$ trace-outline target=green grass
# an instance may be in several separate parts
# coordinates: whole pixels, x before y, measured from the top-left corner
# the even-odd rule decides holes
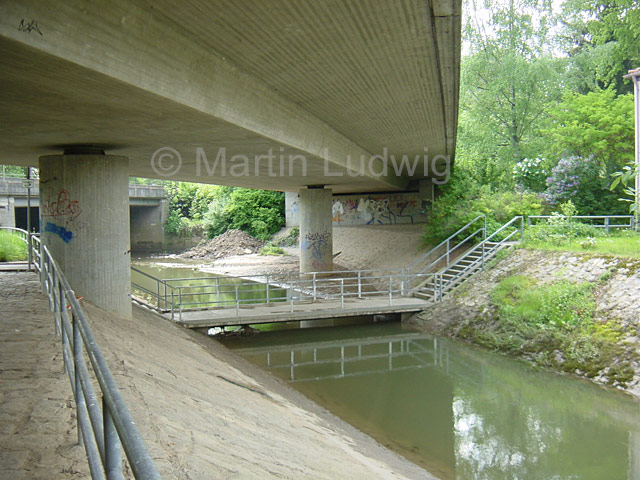
[[[618,342],[622,337],[622,329],[615,320],[602,321],[595,318],[594,284],[560,281],[552,284],[538,285],[534,279],[521,275],[505,277],[491,292],[491,302],[498,314],[468,320],[455,335],[490,349],[529,359],[539,366],[574,373],[578,370],[589,377],[595,377],[607,369],[608,382],[613,385],[624,385],[634,377],[630,362],[638,356],[627,346]]]
[[[581,237],[569,238],[562,235],[558,235],[554,237],[538,239],[536,238],[526,238],[521,247],[544,250],[578,252],[590,252],[636,258],[640,258],[640,233],[630,232],[616,232],[610,235],[601,235],[590,237]]]
[[[285,254],[285,251],[280,247],[274,245],[270,243],[268,243],[262,247],[257,254],[262,255],[270,255],[274,256],[283,255]]]
[[[26,243],[18,236],[6,231],[0,231],[0,262],[27,260],[27,250]]]

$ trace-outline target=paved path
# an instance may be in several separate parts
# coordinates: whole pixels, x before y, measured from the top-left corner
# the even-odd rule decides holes
[[[188,328],[194,328],[265,323],[274,323],[307,320],[319,320],[354,316],[399,313],[420,312],[432,304],[424,300],[412,297],[395,297],[390,304],[388,296],[377,296],[360,299],[348,299],[342,305],[340,301],[323,301],[299,303],[294,303],[292,310],[290,302],[283,302],[266,305],[244,306],[238,309],[232,308],[213,309],[183,312],[181,318],[177,313],[173,316],[175,321]],[[167,313],[165,317],[171,319],[171,314]]]
[[[0,316],[2,324],[0,331],[0,480],[39,479],[47,480],[88,478],[88,468],[83,447],[76,444],[75,411],[69,382],[62,368],[62,357],[59,339],[54,333],[53,316],[49,311],[47,298],[40,293],[40,286],[36,274],[0,272]]]

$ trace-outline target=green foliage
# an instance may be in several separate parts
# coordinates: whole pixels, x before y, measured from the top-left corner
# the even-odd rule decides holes
[[[296,227],[292,227],[287,236],[280,241],[279,244],[281,246],[297,246],[299,239],[299,227],[295,226]]]
[[[533,280],[524,276],[512,276],[502,280],[491,292],[491,297],[493,304],[498,306],[498,313],[501,319],[508,322],[523,322],[542,328],[554,327],[559,328],[584,324],[592,322],[595,309],[595,303],[592,297],[593,284],[585,283],[579,284],[563,281],[548,285],[537,286]]]
[[[488,348],[527,358],[540,366],[558,369],[573,373],[580,372],[590,377],[605,373],[611,385],[624,385],[633,378],[633,371],[628,360],[636,355],[619,342],[622,336],[622,328],[614,321],[595,320],[594,285],[587,283],[577,283],[562,281],[546,285],[539,285],[533,279],[519,275],[504,278],[491,292],[491,301],[497,311],[497,319],[478,318],[469,320],[456,334],[461,337]]]
[[[602,85],[615,87],[618,92],[622,92],[624,88],[622,77],[629,69],[638,67],[640,63],[640,49],[638,49],[638,33],[640,29],[640,4],[635,0],[608,0],[604,3],[600,0],[573,0],[566,3],[573,9],[573,13],[582,18],[584,40],[582,44],[582,50],[588,55],[597,56],[600,62],[594,63],[596,78]],[[598,55],[600,51],[606,52],[606,56],[602,54]]]
[[[542,192],[547,188],[546,180],[550,171],[549,166],[550,162],[542,158],[526,158],[514,165],[513,172],[513,179],[517,187],[526,192],[533,192],[537,193]]]
[[[427,222],[424,235],[425,243],[435,245],[478,216],[487,215],[487,233],[490,234],[517,215],[537,215],[541,213],[543,207],[537,195],[514,192],[495,192],[488,186],[481,186],[471,179],[464,177],[464,169],[458,168],[452,180],[443,190],[442,194],[437,197],[431,208],[427,213]]]
[[[615,172],[611,175],[614,179],[610,187],[612,191],[621,186],[623,187],[623,193],[629,197],[625,197],[619,198],[620,201],[629,203],[629,213],[636,215],[636,221],[638,221],[638,217],[640,217],[640,198],[634,184],[632,185],[640,175],[640,166],[634,162],[630,162],[620,171]]]
[[[240,229],[261,240],[266,240],[284,225],[284,194],[280,192],[235,188],[227,198],[217,199],[210,204],[209,209],[205,217],[205,226],[210,239],[230,229]]]
[[[515,164],[526,158],[536,158],[547,143],[547,139],[538,134],[550,103],[559,97],[559,77],[562,63],[550,56],[549,31],[549,2],[538,0],[518,0],[502,1],[496,0],[484,3],[481,9],[473,3],[464,31],[469,53],[462,61],[461,71],[460,108],[458,139],[457,162],[468,164],[477,180],[496,188],[505,189],[513,186],[511,172]]]
[[[25,242],[21,238],[14,234],[7,231],[0,231],[0,262],[27,260],[27,247]]]
[[[591,253],[605,254],[635,258],[640,258],[640,235],[636,233],[627,231],[616,232],[606,236],[601,228],[596,232],[593,227],[589,227],[589,233],[585,236],[574,234],[567,236],[556,233],[550,229],[545,231],[545,227],[527,228],[524,242],[522,246],[526,248],[533,248],[543,250],[580,252],[587,250]]]
[[[268,242],[259,250],[258,254],[261,255],[267,255],[276,256],[283,255],[286,253],[285,252],[281,247],[274,245],[270,242]]]

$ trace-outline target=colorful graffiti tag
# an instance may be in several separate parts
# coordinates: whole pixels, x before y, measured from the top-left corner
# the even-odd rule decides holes
[[[334,198],[333,203],[332,214],[334,223],[347,225],[417,223],[425,221],[421,200],[417,194],[399,194],[397,195],[381,195],[362,197],[342,197]]]
[[[41,208],[43,218],[44,217],[67,217],[67,220],[73,220],[79,216],[82,212],[78,200],[71,200],[71,196],[67,190],[62,189],[56,194],[49,194],[45,199]]]

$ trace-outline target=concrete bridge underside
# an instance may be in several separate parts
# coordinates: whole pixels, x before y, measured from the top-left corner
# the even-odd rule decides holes
[[[285,0],[190,0],[178,3],[165,0],[70,0],[63,2],[36,0],[7,0],[0,3],[0,114],[5,120],[0,128],[0,163],[39,166],[51,183],[40,191],[54,196],[62,188],[80,208],[62,210],[42,237],[57,257],[92,266],[99,243],[94,238],[105,217],[123,224],[110,228],[109,235],[122,234],[114,254],[128,263],[124,238],[128,238],[126,212],[104,207],[121,203],[115,192],[127,192],[113,183],[130,175],[155,178],[171,173],[171,179],[286,191],[301,191],[301,221],[301,234],[313,239],[300,251],[307,269],[331,268],[331,204],[321,192],[306,193],[306,187],[322,186],[329,192],[401,191],[411,182],[428,177],[434,172],[419,163],[415,172],[386,170],[375,154],[427,158],[454,154],[458,103],[461,0],[332,0],[297,2]],[[172,147],[182,160],[166,157],[153,163],[154,154],[161,147]],[[360,158],[369,160],[362,174],[348,175],[357,166]],[[100,275],[88,275],[77,283],[100,282]],[[99,145],[99,149],[77,149],[78,145]],[[227,163],[217,162],[223,148]],[[278,171],[280,155],[287,165]],[[243,164],[232,171],[233,162]],[[318,250],[317,239],[325,243]]]

